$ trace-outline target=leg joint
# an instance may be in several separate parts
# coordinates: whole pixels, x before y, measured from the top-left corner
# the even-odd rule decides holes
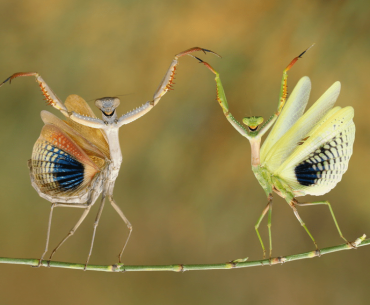
[[[294,197],[289,203],[289,204],[292,208],[296,208],[295,207],[298,202]]]
[[[271,193],[269,193],[268,198],[268,202],[271,202],[273,198],[273,194]]]

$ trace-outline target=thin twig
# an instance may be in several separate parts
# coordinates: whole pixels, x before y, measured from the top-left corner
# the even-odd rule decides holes
[[[211,264],[191,264],[187,265],[183,264],[163,265],[125,265],[121,264],[113,265],[88,265],[86,270],[94,271],[115,272],[140,271],[169,271],[180,272],[196,270],[204,270],[227,269],[243,268],[257,266],[275,265],[302,259],[311,258],[339,251],[353,249],[359,247],[370,245],[370,239],[365,239],[367,235],[364,235],[351,244],[343,244],[336,246],[321,249],[320,251],[312,251],[304,253],[269,259],[254,261],[245,261],[248,259],[238,259],[227,263]],[[30,259],[8,258],[0,257],[0,263],[7,264],[11,264],[37,266],[40,260],[36,259]],[[50,267],[84,270],[85,266],[84,264],[71,263],[52,261],[50,263]],[[42,266],[47,267],[48,265],[48,261],[42,261]]]

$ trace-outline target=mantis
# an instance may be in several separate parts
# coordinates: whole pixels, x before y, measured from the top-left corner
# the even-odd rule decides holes
[[[51,203],[45,249],[41,256],[38,266],[40,266],[45,255],[48,251],[51,226],[53,212],[55,207],[72,207],[84,209],[81,217],[65,237],[52,251],[48,261],[48,264],[55,253],[66,240],[73,235],[90,211],[100,194],[102,195],[97,215],[95,219],[91,243],[85,266],[85,271],[92,252],[96,232],[104,206],[106,197],[127,226],[129,233],[118,256],[120,264],[122,255],[133,231],[133,227],[120,208],[113,197],[115,181],[118,176],[122,161],[122,156],[119,141],[119,129],[123,126],[132,122],[147,114],[172,87],[175,73],[179,58],[197,51],[219,55],[212,51],[198,47],[194,47],[177,54],[172,61],[152,100],[118,118],[116,110],[120,103],[118,97],[105,97],[95,100],[95,106],[101,111],[102,119],[98,119],[87,103],[80,97],[76,95],[70,95],[63,104],[39,74],[35,72],[22,72],[14,74],[1,83],[0,87],[5,83],[19,77],[33,76],[40,87],[47,103],[57,109],[67,118],[63,121],[48,111],[41,111],[41,118],[45,124],[37,141],[34,146],[31,158],[28,163],[32,185],[39,195]]]
[[[264,217],[268,214],[269,254],[270,259],[272,254],[272,244],[271,225],[273,192],[285,199],[292,209],[294,214],[315,245],[317,255],[321,255],[317,243],[300,216],[297,209],[298,206],[326,205],[329,209],[340,237],[351,247],[356,247],[343,236],[330,203],[326,201],[306,202],[298,202],[297,197],[309,194],[317,196],[325,194],[335,187],[346,171],[352,153],[355,134],[355,126],[353,122],[354,110],[350,106],[342,108],[334,105],[340,93],[341,84],[337,81],[321,96],[307,112],[303,114],[308,101],[311,88],[310,79],[306,76],[300,79],[287,101],[287,84],[288,72],[293,66],[312,46],[292,60],[283,72],[277,111],[263,124],[263,118],[259,116],[246,117],[242,119],[246,128],[234,118],[229,109],[224,89],[221,82],[219,74],[211,65],[198,58],[210,71],[216,75],[215,79],[217,88],[217,100],[221,107],[226,118],[235,129],[243,136],[249,140],[251,147],[251,161],[252,171],[265,192],[267,199],[267,204],[254,227],[263,251],[263,259],[266,255],[266,250],[258,229]],[[274,125],[268,136],[261,149],[261,137]]]

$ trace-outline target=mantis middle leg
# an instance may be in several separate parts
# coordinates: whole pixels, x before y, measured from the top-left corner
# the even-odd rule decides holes
[[[75,232],[81,224],[88,214],[90,210],[91,206],[92,205],[85,207],[85,209],[83,213],[80,218],[75,225],[69,232],[66,237],[62,240],[52,252],[48,260],[50,264],[50,262],[53,256],[56,252],[67,239],[75,233]],[[50,224],[49,222],[48,234],[48,238],[49,238],[50,228]],[[49,219],[50,221],[51,219],[51,214]],[[84,205],[80,206],[82,207],[86,206]],[[54,206],[58,206],[57,204]],[[48,245],[48,240],[47,243]],[[46,252],[43,254],[44,255]],[[76,207],[78,207],[77,205]]]
[[[266,255],[266,251],[262,239],[258,230],[260,224],[267,213],[268,211],[269,213],[268,220],[269,240],[270,252],[270,256],[271,258],[272,248],[271,229],[271,225],[272,205],[272,195],[271,193],[268,197],[268,201],[267,205],[263,211],[257,222],[255,226],[255,229],[263,250],[263,257],[264,259]]]
[[[90,197],[86,203],[84,204],[72,204],[74,205],[68,204],[69,205],[63,204],[55,204],[55,206],[70,207],[76,207],[83,208],[85,209],[83,213],[80,218],[75,225],[69,232],[66,237],[62,240],[52,252],[49,258],[49,263],[55,253],[66,240],[75,233],[75,232],[81,224],[88,214],[91,208],[97,199],[100,193],[97,190],[93,189],[91,191]],[[49,236],[50,227],[49,223],[48,236]],[[51,216],[50,214],[49,221],[51,221]]]
[[[91,256],[92,251],[95,238],[97,226],[98,226],[99,222],[104,206],[105,202],[106,194],[107,193],[103,192],[100,206],[94,223],[94,227],[93,232],[92,239],[89,252],[85,265],[84,271],[85,271],[88,264],[89,260]]]
[[[53,210],[56,206],[57,205],[56,203],[52,203],[50,212],[49,217],[47,233],[47,235],[45,249],[39,260],[37,267],[40,267],[45,254],[47,253],[49,244],[50,235],[51,225]]]

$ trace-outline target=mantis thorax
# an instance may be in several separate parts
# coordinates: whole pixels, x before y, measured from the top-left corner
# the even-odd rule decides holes
[[[265,192],[267,196],[272,193],[273,189],[272,188],[272,176],[270,172],[265,168],[260,165],[256,166],[252,166],[252,169],[256,178]]]

